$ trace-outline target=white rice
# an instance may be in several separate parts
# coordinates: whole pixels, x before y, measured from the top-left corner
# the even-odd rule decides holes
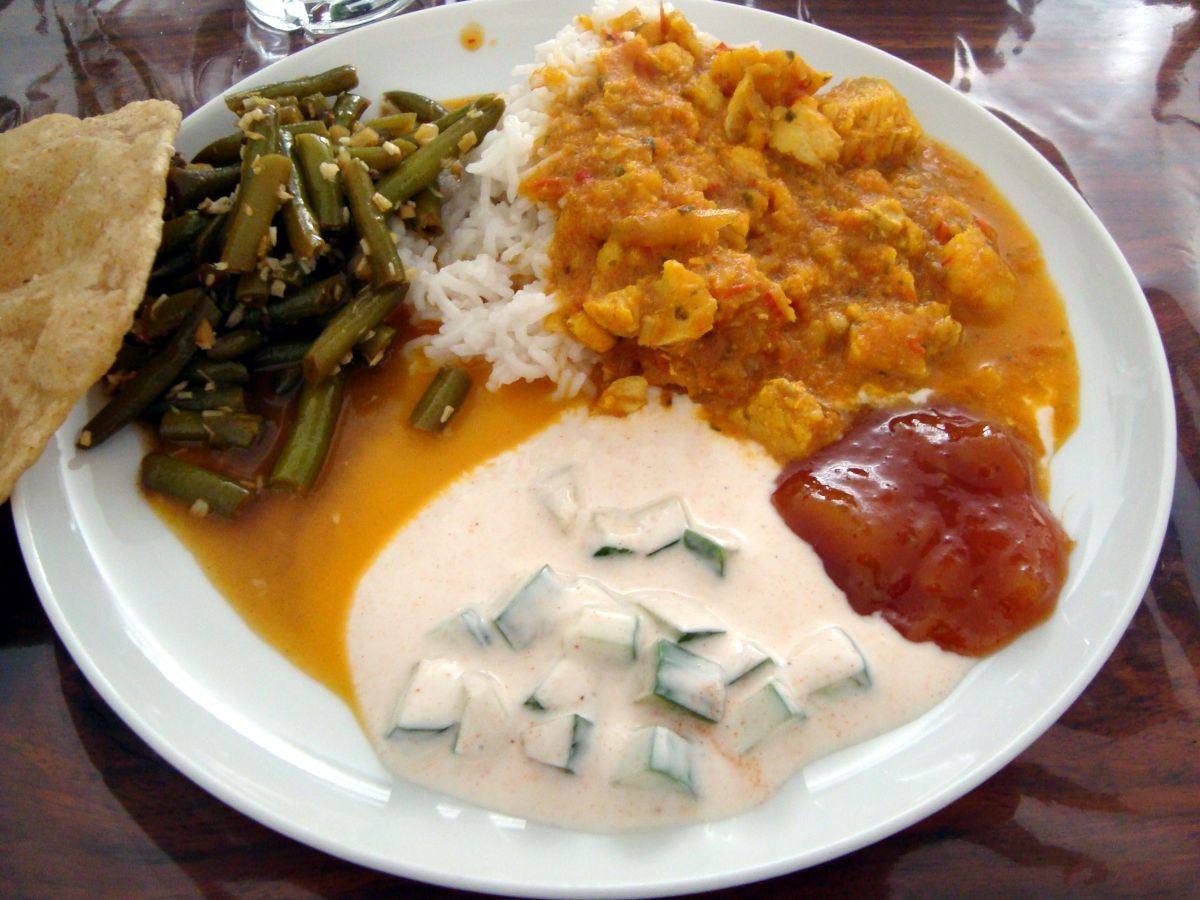
[[[518,380],[551,379],[561,396],[572,396],[589,389],[587,374],[596,355],[565,334],[546,331],[543,320],[558,307],[544,280],[549,264],[548,252],[555,228],[555,213],[518,195],[519,185],[534,163],[533,146],[547,126],[551,91],[531,82],[531,76],[545,65],[570,70],[580,82],[595,75],[594,57],[602,45],[599,35],[573,24],[564,27],[555,38],[536,47],[534,61],[514,70],[515,85],[504,95],[507,107],[500,126],[487,135],[459,183],[446,174],[442,179],[444,236],[433,243],[406,230],[400,241],[400,255],[413,276],[407,300],[410,317],[418,324],[438,324],[438,331],[421,342],[427,357],[438,363],[477,358],[490,362],[489,391]],[[602,0],[591,13],[595,21],[606,21],[638,5],[630,0]],[[658,5],[641,6],[657,14]]]

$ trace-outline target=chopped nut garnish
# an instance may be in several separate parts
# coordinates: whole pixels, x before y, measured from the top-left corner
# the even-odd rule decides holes
[[[348,146],[359,147],[364,147],[377,146],[380,141],[380,136],[374,129],[364,126],[353,135],[347,142]]]
[[[431,123],[424,123],[417,128],[413,135],[414,139],[419,146],[423,146],[427,144],[438,136],[439,130],[436,124]]]
[[[212,215],[219,215],[227,212],[233,207],[233,196],[229,195],[213,200],[207,199],[201,202],[198,208],[203,212]]]
[[[264,120],[266,116],[265,112],[261,107],[253,106],[238,119],[238,127],[249,136],[251,127],[256,123]],[[256,136],[261,138],[261,135]]]
[[[202,319],[196,329],[194,336],[195,341],[198,347],[205,350],[209,349],[215,344],[215,334],[211,324],[207,319]]]

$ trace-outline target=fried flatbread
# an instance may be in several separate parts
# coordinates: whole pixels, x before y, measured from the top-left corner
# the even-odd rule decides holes
[[[110,367],[142,297],[161,235],[167,171],[181,114],[173,103],[155,100],[132,103],[111,114],[84,119],[53,113],[0,135],[0,503],[7,499],[19,475],[34,462],[75,403]]]

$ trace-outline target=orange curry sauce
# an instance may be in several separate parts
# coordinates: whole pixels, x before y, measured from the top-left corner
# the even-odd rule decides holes
[[[550,125],[537,150],[541,159],[522,187],[528,196],[559,206],[549,280],[565,299],[561,326],[602,355],[601,384],[613,385],[612,411],[637,405],[637,379],[682,390],[707,407],[716,425],[756,438],[782,461],[800,457],[841,436],[861,411],[900,402],[925,388],[944,401],[987,412],[1012,428],[1041,455],[1037,410],[1053,410],[1053,440],[1063,440],[1077,420],[1078,373],[1063,306],[1045,270],[1036,241],[982,173],[962,157],[926,137],[904,99],[881,79],[853,78],[833,87],[793,52],[708,46],[677,12],[644,21],[634,12],[605,27],[594,79],[548,68],[537,76],[555,95]]]

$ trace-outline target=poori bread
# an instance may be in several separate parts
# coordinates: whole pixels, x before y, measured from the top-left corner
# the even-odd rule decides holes
[[[180,109],[166,101],[151,100],[132,103],[110,114],[84,119],[53,113],[0,135],[0,503],[7,499],[19,475],[34,462],[73,406],[110,367],[140,303],[161,236],[167,172],[180,119]]]

